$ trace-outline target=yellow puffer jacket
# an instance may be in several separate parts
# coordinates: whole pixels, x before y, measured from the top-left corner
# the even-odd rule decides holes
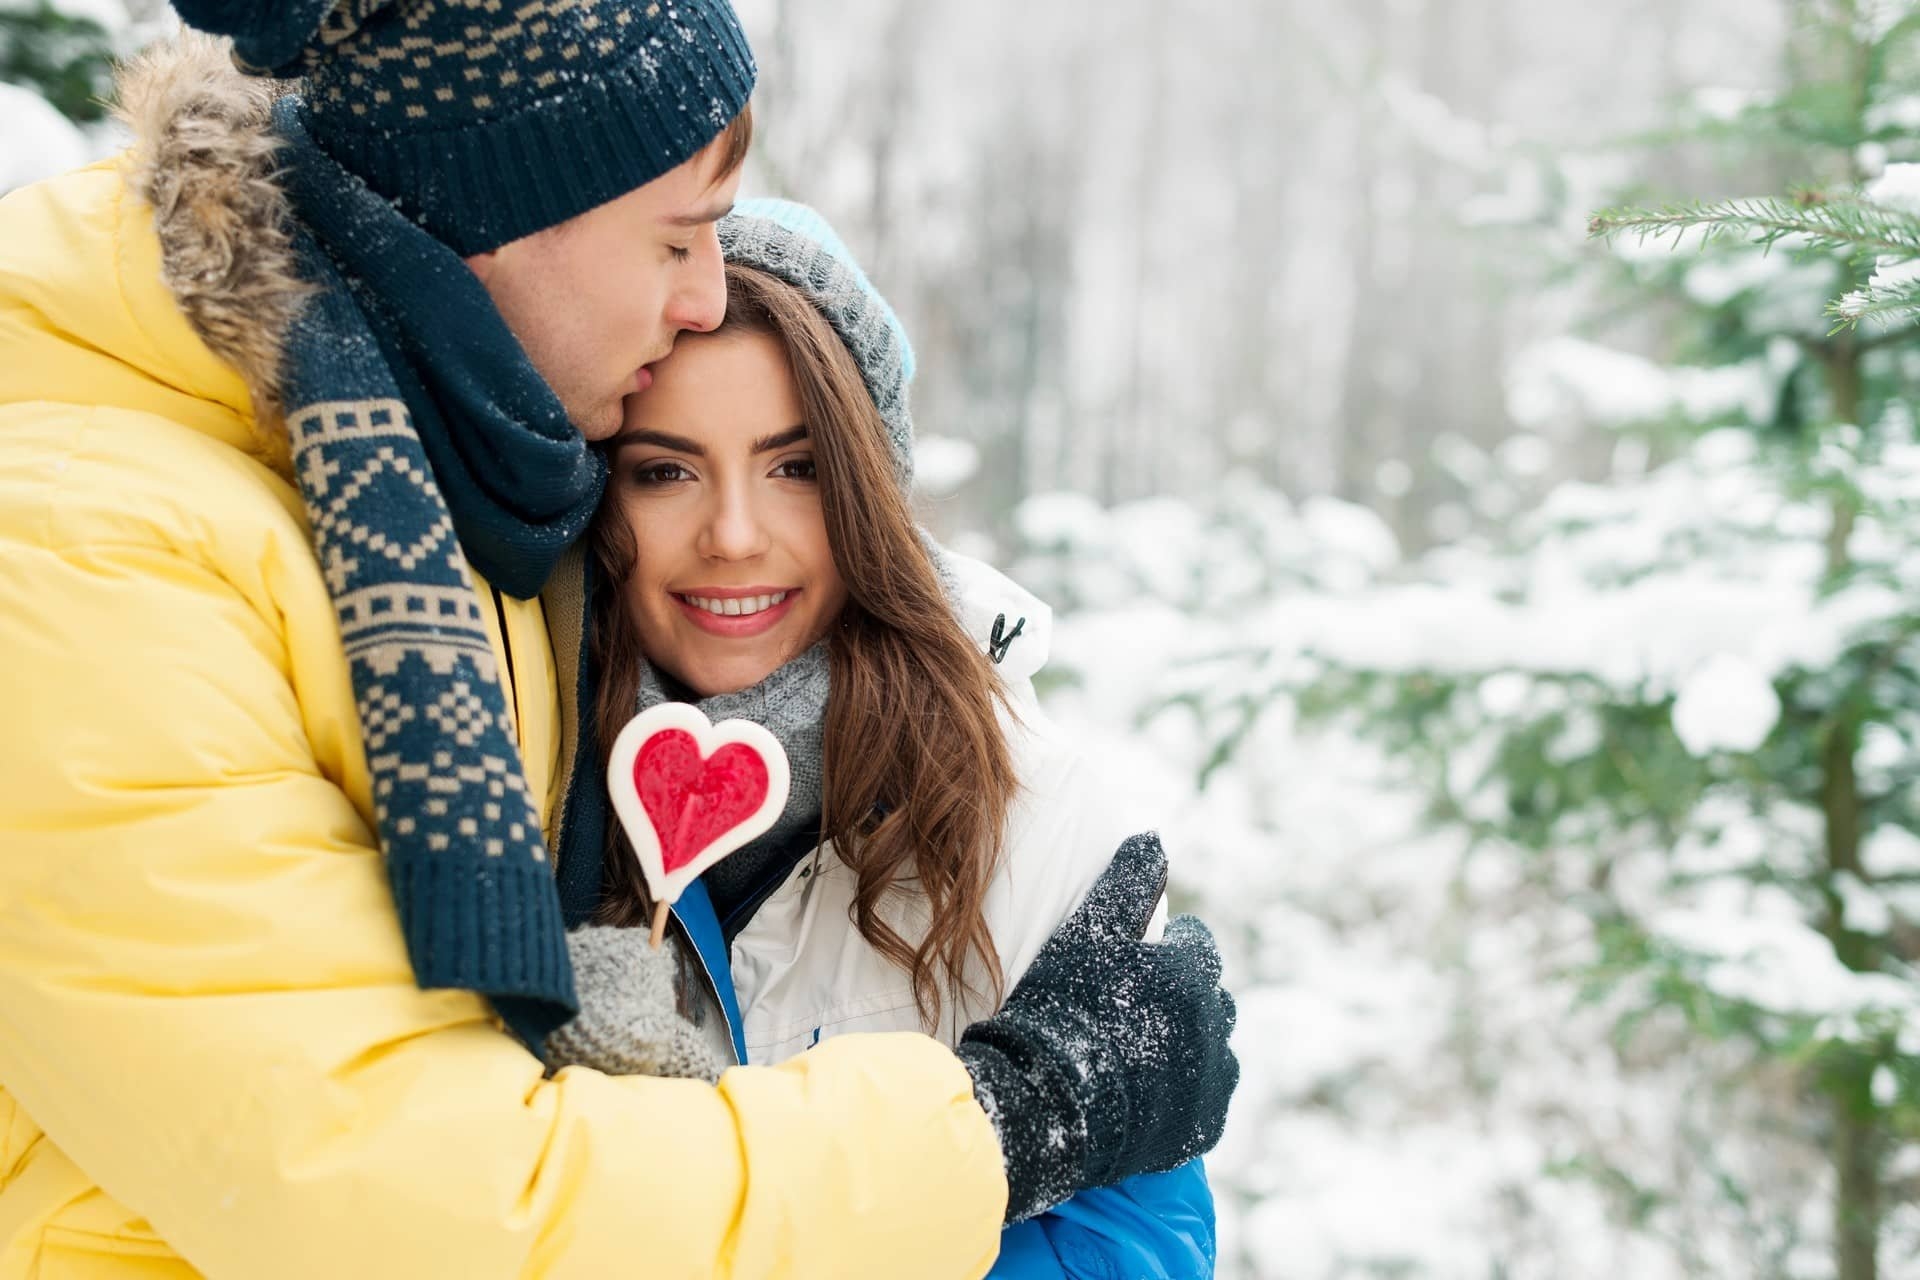
[[[271,196],[240,176],[239,152],[259,148],[260,97],[205,46],[157,57],[132,90],[136,151],[0,200],[0,884],[0,1280],[107,1277],[874,1276],[979,1276],[993,1259],[1006,1192],[996,1140],[961,1066],[939,1043],[918,1035],[846,1036],[784,1067],[734,1069],[717,1086],[569,1070],[551,1081],[473,994],[416,988],[379,853],[358,719],[332,608],[273,429],[271,370],[290,281],[277,275]],[[562,723],[551,647],[539,603],[504,602],[494,643],[510,683],[529,781],[551,808],[562,764]],[[162,245],[155,202],[196,232]]]

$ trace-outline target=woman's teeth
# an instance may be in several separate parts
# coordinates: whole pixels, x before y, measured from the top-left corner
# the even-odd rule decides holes
[[[712,599],[688,595],[680,597],[691,605],[709,613],[722,616],[745,616],[755,614],[770,608],[784,601],[788,593],[782,592],[742,598]]]

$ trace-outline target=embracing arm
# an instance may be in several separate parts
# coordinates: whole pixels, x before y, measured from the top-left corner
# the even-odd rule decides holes
[[[375,838],[338,783],[320,768],[302,704],[268,577],[284,569],[183,553],[165,538],[55,540],[40,535],[55,522],[30,516],[0,530],[0,694],[11,724],[0,740],[0,1083],[63,1154],[208,1276],[556,1275],[820,1275],[928,1275],[930,1258],[958,1277],[984,1272],[996,1248],[1006,1192],[997,1140],[956,1057],[932,1040],[914,1035],[848,1037],[781,1068],[732,1070],[718,1085],[569,1070],[550,1080],[472,993],[416,989]]]

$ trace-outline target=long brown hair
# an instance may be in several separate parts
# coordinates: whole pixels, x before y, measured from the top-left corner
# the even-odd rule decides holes
[[[920,1013],[929,1030],[939,1023],[943,992],[955,1001],[978,988],[966,973],[976,960],[996,1004],[1005,980],[982,907],[1001,856],[1005,823],[1018,783],[999,715],[1006,697],[990,663],[956,620],[896,477],[886,430],[852,356],[822,315],[798,290],[759,270],[728,263],[726,317],[719,331],[767,333],[785,349],[812,442],[830,548],[850,600],[829,631],[831,683],[824,734],[822,836],[857,876],[851,921],[871,946],[910,975]],[[615,503],[606,502],[593,523],[592,548],[609,588],[596,592],[592,627],[598,680],[594,718],[603,766],[614,737],[633,713],[644,655],[621,590],[637,560],[634,540]],[[617,821],[609,831],[602,921],[638,925],[650,915],[646,888]],[[928,930],[916,946],[881,919],[880,906],[893,891],[918,893],[929,910]]]

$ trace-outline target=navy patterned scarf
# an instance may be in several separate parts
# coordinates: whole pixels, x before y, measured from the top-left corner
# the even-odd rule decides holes
[[[605,466],[583,441],[466,264],[336,164],[309,138],[301,99],[290,95],[275,106],[284,188],[298,217],[292,232],[303,275],[317,290],[290,334],[281,378],[294,465],[349,661],[396,907],[419,986],[482,992],[527,1042],[537,1044],[577,1008],[559,901],[534,797],[529,792],[469,563],[497,588],[522,599],[538,594],[564,550],[585,530],[602,490]]]

